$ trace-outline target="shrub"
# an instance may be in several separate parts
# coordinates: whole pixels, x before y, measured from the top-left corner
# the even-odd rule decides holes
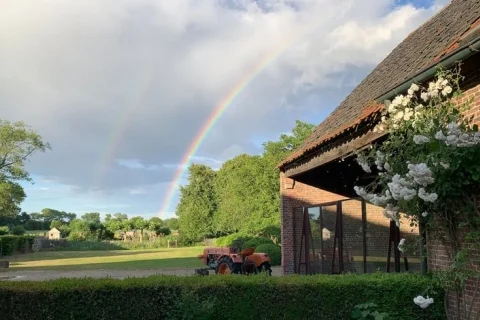
[[[162,234],[165,236],[167,236],[171,234],[171,232],[170,228],[166,227],[161,227],[156,231],[157,235]]]
[[[0,255],[8,256],[18,252],[25,252],[26,250],[31,251],[33,243],[35,238],[32,236],[24,236],[8,235],[0,236]]]
[[[158,276],[144,278],[110,279],[63,279],[45,282],[0,281],[0,312],[3,320],[30,319],[50,319],[58,317],[73,319],[217,319],[256,319],[349,319],[356,305],[370,301],[374,302],[382,312],[388,313],[390,319],[414,320],[419,319],[445,319],[442,290],[436,287],[431,277],[411,274],[379,274],[369,275],[305,276],[270,277],[264,276],[245,277],[239,276],[186,277]],[[424,310],[414,304],[413,298],[420,294],[426,294],[424,289],[430,287],[429,296],[434,298],[434,303]]]
[[[9,233],[9,229],[8,226],[0,226],[0,236],[3,235],[7,235]]]
[[[262,237],[254,237],[244,242],[243,247],[244,248],[254,247],[255,248],[261,245],[266,244],[274,244],[272,240],[268,238]]]
[[[14,226],[11,231],[11,234],[21,236],[19,235],[24,235],[25,233],[26,232],[24,227],[22,226]]]
[[[281,249],[279,246],[272,244],[263,244],[258,246],[255,250],[255,252],[268,254],[270,257],[271,262],[270,262],[272,266],[281,265]]]
[[[215,245],[221,247],[232,247],[237,246],[242,249],[243,249],[243,245],[244,243],[252,238],[251,236],[246,235],[239,233],[235,233],[226,236],[217,238],[215,241]]]

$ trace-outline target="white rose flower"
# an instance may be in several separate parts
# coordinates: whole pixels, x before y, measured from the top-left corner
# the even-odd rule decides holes
[[[430,142],[430,139],[428,137],[421,135],[414,135],[413,140],[415,143],[415,144],[419,145],[424,144]]]
[[[422,296],[418,296],[413,299],[413,300],[415,304],[419,306],[419,307],[423,309],[427,308],[430,304],[433,304],[434,302],[433,298],[429,298],[427,295],[427,298],[425,298]]]

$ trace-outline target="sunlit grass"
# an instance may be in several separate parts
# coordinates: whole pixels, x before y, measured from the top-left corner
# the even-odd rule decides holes
[[[85,270],[104,269],[119,270],[144,269],[193,268],[202,266],[201,260],[197,259],[198,254],[202,253],[203,247],[187,247],[183,248],[170,248],[146,250],[120,250],[98,251],[52,251],[18,255],[10,260],[10,271],[31,270]]]

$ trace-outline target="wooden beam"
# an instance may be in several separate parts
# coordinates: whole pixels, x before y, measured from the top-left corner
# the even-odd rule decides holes
[[[332,147],[330,150],[324,152],[320,152],[309,157],[300,162],[295,163],[285,170],[285,175],[290,178],[330,162],[338,159],[363,147],[384,136],[384,133],[380,133],[369,131],[368,132],[360,136],[354,138],[340,145]]]

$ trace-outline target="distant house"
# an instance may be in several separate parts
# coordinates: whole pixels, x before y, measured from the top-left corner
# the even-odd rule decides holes
[[[50,240],[57,240],[61,239],[61,233],[57,228],[53,228],[48,232],[47,237]]]

